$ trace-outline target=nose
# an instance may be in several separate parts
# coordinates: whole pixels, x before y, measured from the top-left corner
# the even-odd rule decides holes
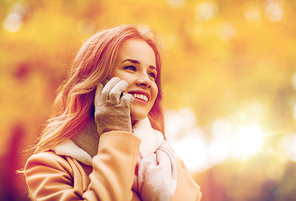
[[[150,78],[149,79],[148,75],[144,75],[140,77],[139,77],[136,82],[138,86],[145,88],[151,88],[152,84],[152,82]]]

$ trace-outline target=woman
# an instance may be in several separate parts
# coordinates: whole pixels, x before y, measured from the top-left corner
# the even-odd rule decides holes
[[[200,200],[201,196],[198,185],[190,177],[183,162],[175,156],[164,135],[164,117],[161,104],[162,98],[162,91],[161,84],[162,46],[156,33],[146,27],[136,27],[132,25],[124,25],[98,32],[85,42],[75,58],[67,80],[61,87],[54,103],[52,115],[45,128],[33,155],[28,159],[25,169],[26,180],[32,200],[176,200]]]

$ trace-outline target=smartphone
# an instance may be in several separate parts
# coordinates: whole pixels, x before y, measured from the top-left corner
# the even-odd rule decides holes
[[[104,79],[102,83],[103,87],[105,87],[105,86],[108,82],[110,80]]]

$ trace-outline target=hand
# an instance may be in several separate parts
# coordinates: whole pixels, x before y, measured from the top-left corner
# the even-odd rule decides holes
[[[117,77],[114,77],[107,83],[105,87],[100,83],[97,87],[94,104],[95,106],[95,119],[97,126],[97,130],[99,135],[109,131],[121,131],[132,132],[131,120],[130,115],[130,109],[129,105],[134,99],[132,95],[128,94],[122,93],[128,86],[127,82]]]

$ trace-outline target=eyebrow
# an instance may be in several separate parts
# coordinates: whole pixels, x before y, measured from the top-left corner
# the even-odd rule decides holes
[[[132,59],[124,59],[126,60],[122,61],[122,63],[129,61],[130,62],[135,64],[139,64],[137,65],[141,64],[138,60]],[[153,65],[149,65],[149,69],[150,68],[157,70],[157,68]]]

